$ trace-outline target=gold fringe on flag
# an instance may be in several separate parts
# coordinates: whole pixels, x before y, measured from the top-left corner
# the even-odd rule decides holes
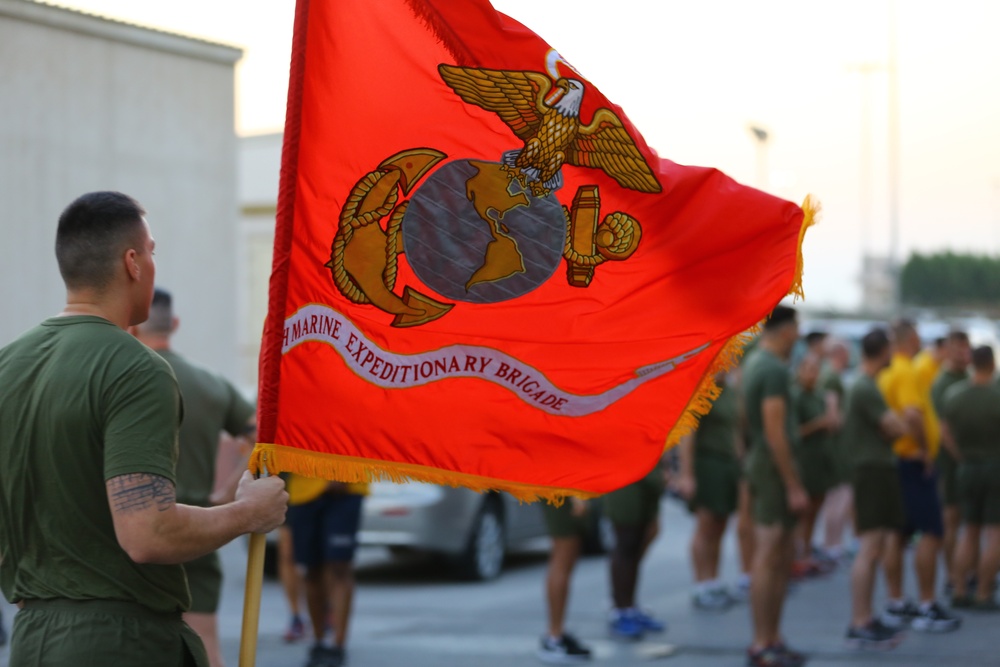
[[[592,498],[601,495],[577,490],[533,485],[485,477],[402,462],[385,461],[329,454],[275,444],[257,443],[249,462],[249,470],[256,475],[265,469],[271,474],[292,473],[308,477],[337,480],[346,483],[370,483],[380,481],[388,481],[393,483],[420,482],[456,487],[465,487],[477,492],[500,491],[506,492],[523,502],[547,501],[556,506],[561,505],[567,497]]]

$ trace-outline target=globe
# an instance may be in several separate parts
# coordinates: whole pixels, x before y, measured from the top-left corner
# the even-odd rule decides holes
[[[410,200],[402,222],[403,248],[408,262],[419,279],[432,290],[449,299],[474,303],[494,303],[522,296],[547,281],[560,264],[566,237],[566,222],[561,203],[551,193],[542,198],[534,197],[509,176],[500,163],[474,160],[460,160],[445,164],[420,185]]]

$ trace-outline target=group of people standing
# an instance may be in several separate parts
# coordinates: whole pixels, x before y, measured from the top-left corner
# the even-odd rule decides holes
[[[987,612],[1000,610],[993,596],[1000,555],[1000,399],[991,347],[971,348],[967,334],[956,329],[925,350],[914,323],[900,319],[887,328],[875,327],[860,340],[859,363],[848,372],[851,350],[818,332],[805,337],[805,353],[796,354],[800,338],[796,312],[778,305],[763,326],[763,331],[739,369],[715,378],[723,391],[696,431],[680,442],[676,491],[687,499],[697,521],[690,549],[696,586],[692,599],[697,608],[720,610],[749,594],[753,637],[748,653],[748,666],[794,667],[806,663],[806,656],[789,648],[780,631],[782,611],[790,580],[828,573],[843,559],[843,527],[852,522],[858,545],[850,572],[852,605],[845,641],[856,648],[892,648],[901,641],[905,629],[930,632],[957,631],[962,620],[948,607]],[[736,586],[726,587],[718,577],[720,545],[729,517],[736,513],[742,574]],[[911,544],[918,596],[914,601],[904,595],[904,551]],[[880,568],[885,574],[888,602],[881,614],[873,611],[874,582]],[[948,575],[942,596],[937,594],[936,575],[941,557]],[[823,547],[812,546],[815,532],[824,532]],[[821,509],[826,527],[816,531]]]

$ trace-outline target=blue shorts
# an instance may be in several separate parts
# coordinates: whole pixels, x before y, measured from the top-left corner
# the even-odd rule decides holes
[[[938,488],[938,479],[936,471],[926,475],[924,460],[899,459],[897,465],[906,519],[903,534],[909,536],[918,532],[941,538],[944,532],[941,506]]]
[[[357,533],[359,528],[361,506],[363,496],[355,494],[324,494],[315,500],[299,505],[289,506],[286,516],[286,523],[292,534],[294,561],[309,568],[332,562],[352,562],[357,544]]]

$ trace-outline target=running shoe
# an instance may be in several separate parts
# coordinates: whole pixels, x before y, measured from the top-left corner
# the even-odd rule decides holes
[[[551,664],[570,664],[588,661],[591,657],[591,650],[580,642],[573,636],[565,632],[558,640],[546,636],[542,638],[540,647],[536,656],[543,662]]]
[[[316,644],[311,649],[306,667],[343,667],[346,656],[343,648],[339,647],[330,647],[320,644]]]
[[[878,619],[874,619],[862,627],[849,627],[846,636],[846,642],[849,647],[864,650],[888,650],[896,647],[903,640],[903,634],[897,629],[886,626]]]
[[[781,644],[767,647],[756,651],[748,648],[747,661],[748,667],[800,667],[805,664],[806,660],[803,655],[789,651]]]
[[[299,616],[295,615],[291,620],[288,628],[283,635],[283,640],[288,643],[295,642],[304,638],[305,636],[305,630],[303,622]]]
[[[616,610],[612,612],[611,620],[609,622],[609,629],[612,636],[622,639],[637,640],[641,638],[644,633],[645,629],[637,616],[636,610],[631,609],[627,610]]]
[[[948,632],[956,630],[961,626],[961,618],[952,614],[935,602],[925,609],[922,604],[916,616],[911,620],[911,627],[915,630],[923,632]]]
[[[912,602],[907,600],[902,603],[896,604],[890,603],[886,608],[880,619],[883,624],[891,628],[904,628],[909,626],[913,619],[917,617],[920,612],[918,607]]]
[[[733,598],[723,589],[710,589],[696,592],[692,596],[692,604],[697,609],[709,611],[724,611],[730,608],[734,602]]]
[[[644,631],[656,633],[665,632],[667,628],[666,623],[656,618],[649,611],[637,608],[633,610],[635,619]]]

